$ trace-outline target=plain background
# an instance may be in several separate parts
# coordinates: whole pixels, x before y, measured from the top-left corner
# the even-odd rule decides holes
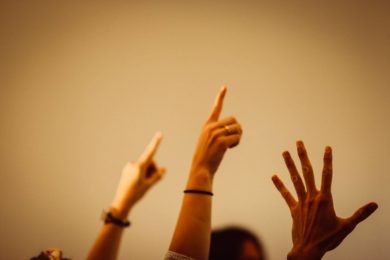
[[[0,1],[0,206],[0,259],[26,259],[49,247],[61,247],[68,258],[81,259],[85,257],[101,226],[99,218],[102,209],[110,206],[122,168],[126,162],[137,158],[157,130],[163,131],[164,139],[155,159],[168,169],[167,176],[131,211],[132,226],[125,232],[119,259],[161,259],[168,247],[181,202],[182,192],[201,125],[207,116],[220,85],[229,85],[223,116],[235,115],[243,126],[244,134],[240,146],[227,153],[215,179],[213,214],[213,226],[218,227],[230,224],[240,224],[252,229],[262,237],[270,259],[284,259],[291,246],[291,222],[288,208],[269,178],[276,172],[292,188],[281,155],[283,150],[290,150],[296,159],[295,140],[304,140],[316,172],[319,186],[323,149],[327,144],[334,148],[334,169],[333,190],[336,212],[343,217],[350,216],[357,208],[370,201],[376,201],[380,208],[347,238],[338,249],[326,255],[325,259],[390,259],[389,201],[390,93],[390,5],[388,1],[318,1],[314,2],[184,1],[90,1]]]

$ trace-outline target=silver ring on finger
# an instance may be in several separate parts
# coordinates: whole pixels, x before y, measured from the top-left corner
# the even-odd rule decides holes
[[[224,127],[226,136],[227,135],[229,135],[233,134],[233,130],[232,129],[229,125],[225,125]]]

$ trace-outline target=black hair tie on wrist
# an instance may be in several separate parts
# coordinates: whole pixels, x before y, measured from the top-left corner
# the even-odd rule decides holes
[[[102,218],[105,224],[110,224],[110,223],[120,227],[129,227],[131,223],[127,220],[123,220],[114,216],[111,211],[103,211],[103,213]]]
[[[186,189],[188,190],[184,190],[184,193],[192,193],[206,195],[213,196],[213,193],[208,191],[198,190],[190,189]]]

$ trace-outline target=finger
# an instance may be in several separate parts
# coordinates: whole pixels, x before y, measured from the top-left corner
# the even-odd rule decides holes
[[[152,160],[147,166],[144,173],[146,178],[150,178],[155,175],[156,172],[158,171],[157,164]]]
[[[226,125],[222,128],[218,130],[220,131],[222,129],[225,135],[242,134],[242,129],[241,125],[237,123],[237,124],[230,125]]]
[[[150,184],[152,185],[156,183],[162,179],[162,178],[166,173],[166,169],[164,168],[158,168],[154,175],[151,176],[150,180]]]
[[[207,120],[207,122],[211,122],[216,121],[219,119],[220,114],[222,110],[223,105],[223,101],[227,90],[227,86],[223,86],[220,90],[216,98],[211,112]]]
[[[153,179],[156,175],[158,175],[161,170],[164,169],[165,172],[165,169],[158,166],[156,162],[153,159],[147,166],[144,172],[144,174],[145,178],[149,180]]]
[[[285,151],[284,153],[283,151],[283,157],[286,165],[289,171],[291,179],[294,185],[298,198],[300,201],[304,201],[306,194],[305,188],[302,180],[300,176],[293,160],[289,152]]]
[[[301,141],[297,141],[297,149],[299,157],[301,162],[303,174],[304,179],[306,184],[306,188],[309,195],[314,195],[315,191],[316,193],[315,181],[312,167],[309,159],[303,142]]]
[[[208,127],[212,130],[219,128],[223,128],[224,126],[229,125],[236,124],[237,122],[236,118],[232,116],[228,117],[227,117],[215,122],[209,123]]]
[[[238,145],[240,141],[241,137],[241,134],[233,134],[231,135],[227,135],[221,136],[215,140],[220,144],[224,149],[232,148]]]
[[[224,135],[231,135],[238,134],[242,134],[242,129],[241,125],[237,123],[238,124],[226,125],[222,128],[220,128],[217,130],[218,132],[222,131]]]
[[[290,209],[297,203],[296,201],[291,194],[277,175],[273,175],[272,178],[273,183],[280,193],[285,200]]]
[[[331,147],[327,146],[325,149],[323,161],[323,170],[322,174],[321,191],[324,193],[330,193],[331,191],[331,186],[333,173],[332,158],[332,151]]]
[[[242,134],[242,129],[240,125],[241,124],[235,123],[237,124],[227,125],[223,127],[219,128],[218,128],[212,132],[212,139],[215,139],[225,135],[227,136],[230,135],[238,134]]]
[[[149,144],[146,148],[142,155],[140,156],[139,160],[141,163],[148,164],[152,161],[154,154],[155,154],[160,143],[162,138],[162,136],[161,132],[157,132]]]
[[[378,206],[375,202],[371,202],[360,208],[348,219],[353,226],[355,226],[370,216],[378,207]]]

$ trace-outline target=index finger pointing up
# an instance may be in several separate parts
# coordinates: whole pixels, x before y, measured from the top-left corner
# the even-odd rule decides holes
[[[207,120],[209,122],[217,121],[219,118],[220,114],[222,110],[223,105],[223,101],[227,90],[227,87],[226,86],[222,86],[216,98],[211,112]]]
[[[139,161],[144,163],[148,163],[152,161],[154,154],[155,154],[160,143],[162,138],[162,134],[161,132],[157,132],[146,148],[141,156],[140,155]]]

